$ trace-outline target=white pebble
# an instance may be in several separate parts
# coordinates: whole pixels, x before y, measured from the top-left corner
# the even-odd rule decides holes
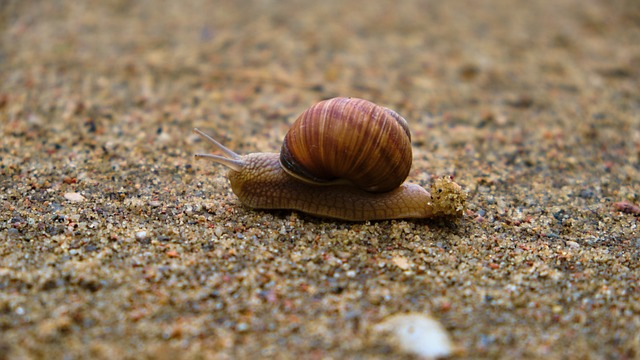
[[[223,233],[223,229],[221,227],[217,226],[214,230],[215,235],[218,237],[220,237]]]
[[[64,198],[72,202],[79,202],[85,200],[85,199],[81,194],[74,192],[69,192],[71,193],[66,193],[64,194]]]
[[[410,313],[390,316],[381,323],[375,326],[374,330],[390,333],[401,350],[410,353],[426,358],[430,359],[448,356],[452,353],[452,344],[448,334],[441,324],[436,320],[425,314],[419,313]]]
[[[580,248],[580,244],[574,241],[569,240],[569,241],[566,242],[566,245],[571,248],[576,249]]]
[[[139,231],[135,233],[135,236],[137,240],[143,240],[147,238],[147,232],[145,231]]]

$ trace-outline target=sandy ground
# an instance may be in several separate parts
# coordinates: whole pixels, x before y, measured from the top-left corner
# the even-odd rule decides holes
[[[247,358],[259,355],[280,358],[409,358],[373,328],[390,315],[411,312],[431,314],[449,333],[456,348],[453,358],[631,359],[640,357],[640,238],[637,228],[640,198],[640,3],[634,0],[486,1],[376,1],[374,5],[356,1],[66,1],[0,1],[0,358]],[[468,193],[468,210],[458,222],[440,220],[351,223],[319,219],[291,211],[254,211],[243,206],[231,191],[222,168],[192,156],[212,148],[190,131],[197,126],[240,153],[277,151],[289,126],[304,109],[322,99],[336,96],[358,96],[395,109],[408,120],[413,134],[414,164],[408,180],[426,186],[437,176],[454,176]]]

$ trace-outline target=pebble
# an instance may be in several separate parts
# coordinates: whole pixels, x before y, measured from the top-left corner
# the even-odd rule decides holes
[[[448,334],[442,325],[428,314],[418,313],[409,313],[405,314],[392,315],[379,324],[375,326],[374,330],[381,332],[389,333],[393,342],[403,351],[425,358],[435,358],[449,356],[452,352],[453,346]]]
[[[571,248],[578,249],[576,248],[580,248],[580,244],[574,241],[568,240],[570,241],[566,241],[566,245]]]
[[[84,198],[81,194],[74,192],[64,193],[65,200],[66,199],[72,202],[80,202],[85,200],[85,196]]]
[[[400,256],[394,256],[392,260],[395,265],[399,268],[403,270],[408,270],[411,266],[411,265],[407,258]]]

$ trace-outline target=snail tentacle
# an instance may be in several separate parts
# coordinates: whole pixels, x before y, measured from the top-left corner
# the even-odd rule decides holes
[[[197,128],[193,128],[193,132],[201,136],[211,143],[219,150],[224,153],[225,157],[217,155],[209,154],[195,154],[195,157],[200,158],[206,157],[214,160],[215,162],[225,166],[235,171],[241,171],[244,166],[244,161],[242,160],[242,156],[236,153],[230,149],[221,144],[217,141]]]
[[[224,153],[228,158],[238,160],[242,157],[238,154],[223,145],[208,135],[197,128],[193,128],[193,132],[203,137],[211,143],[218,149]]]

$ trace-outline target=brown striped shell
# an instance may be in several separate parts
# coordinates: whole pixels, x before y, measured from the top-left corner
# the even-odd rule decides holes
[[[317,184],[326,184],[349,183],[369,192],[387,192],[396,188],[404,182],[411,168],[412,154],[410,134],[406,120],[393,111],[365,100],[354,98],[334,98],[320,102],[303,112],[295,122],[285,137],[280,154],[280,161],[284,170],[293,176],[306,182]]]

